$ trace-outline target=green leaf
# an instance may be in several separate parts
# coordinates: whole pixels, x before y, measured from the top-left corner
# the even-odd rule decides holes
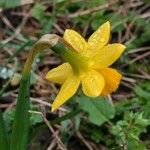
[[[45,15],[45,11],[44,13],[45,8],[46,7],[41,4],[38,3],[33,6],[35,7],[33,7],[31,12],[33,17],[34,17],[38,20],[40,21],[40,19],[42,19]]]
[[[3,119],[4,117],[5,125],[8,133],[9,132],[10,132],[12,128],[12,124],[14,120],[15,113],[15,109],[13,108],[11,109],[6,109],[3,114]]]
[[[75,116],[81,112],[81,109],[79,108],[75,110],[70,112],[65,115],[61,117],[57,118],[56,119],[51,121],[51,125],[53,125],[61,122],[69,119]]]
[[[31,113],[30,118],[30,125],[32,126],[37,124],[38,123],[44,122],[43,121],[43,117],[40,115],[35,113]]]
[[[8,133],[9,132],[12,130],[12,126],[15,116],[15,110],[17,109],[13,108],[11,109],[4,110],[6,111],[3,113],[3,117],[5,122],[5,125]],[[37,125],[35,124],[43,122],[43,117],[41,115],[34,113],[30,113],[30,126]],[[31,106],[32,108],[32,105]]]
[[[21,82],[20,88],[19,90],[19,94],[17,102],[16,110],[15,114],[15,118],[13,126],[12,135],[11,141],[10,150],[26,150],[26,146],[29,129],[29,115],[28,111],[30,107],[29,90],[29,82],[30,74],[28,73],[27,75],[23,75]]]
[[[101,142],[100,141],[104,136],[101,131],[98,131],[100,130],[96,128],[92,128],[91,131],[91,135],[90,135],[93,140],[97,143]]]
[[[83,110],[87,112],[89,114],[89,118],[90,122],[91,122],[97,125],[102,125],[103,123],[108,121],[109,123],[109,119],[112,119],[115,115],[115,111],[114,107],[110,105],[110,103],[105,99],[100,97],[96,98],[91,98],[83,96],[81,98],[80,96],[78,103],[79,101],[79,104]]]
[[[52,16],[53,17],[47,16],[46,16],[45,12],[46,8],[45,6],[39,3],[38,3],[33,6],[35,7],[33,7],[31,12],[33,17],[34,17],[39,21],[42,28],[41,35],[42,33],[42,35],[47,33],[51,31],[53,25],[56,21],[55,17],[55,13],[53,9]]]
[[[22,0],[12,0],[14,1],[10,0],[1,0],[0,3],[0,8],[10,8],[15,7],[20,5],[20,1]]]
[[[147,145],[141,142],[136,141],[138,140],[129,139],[127,143],[128,150],[134,150],[132,149],[141,150],[147,150],[146,146]]]
[[[110,128],[110,132],[115,136],[115,140],[116,144],[122,145],[126,146],[128,150],[136,149],[139,150],[146,150],[146,144],[141,142],[140,139],[140,134],[145,132],[146,130],[146,128],[150,123],[148,119],[143,118],[143,114],[141,113],[126,112],[124,115],[124,116],[123,120],[120,120],[114,125]]]
[[[142,97],[148,100],[150,99],[150,93],[147,91],[143,89],[139,86],[136,86],[134,90],[136,94],[140,97]]]

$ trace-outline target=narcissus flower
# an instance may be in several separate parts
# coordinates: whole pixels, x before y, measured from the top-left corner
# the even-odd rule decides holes
[[[116,70],[108,67],[117,60],[125,49],[124,45],[117,43],[112,44],[108,44],[110,33],[110,23],[106,22],[101,26],[91,35],[87,41],[79,34],[76,31],[68,29],[65,31],[63,39],[68,43],[73,50],[65,51],[63,56],[66,61],[67,62],[51,70],[47,73],[46,78],[49,81],[56,82],[54,83],[62,84],[60,91],[57,96],[52,106],[52,112],[59,107],[75,94],[80,84],[82,85],[83,93],[90,97],[96,97],[102,95],[107,95],[113,92],[117,89],[121,79],[121,74]]]

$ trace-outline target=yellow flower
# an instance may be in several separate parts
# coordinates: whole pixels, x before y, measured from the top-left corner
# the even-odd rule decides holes
[[[117,43],[113,44],[108,44],[110,33],[110,23],[106,22],[101,26],[91,35],[87,41],[79,34],[76,31],[68,29],[65,31],[63,39],[74,49],[64,53],[63,57],[67,62],[51,70],[47,73],[46,78],[48,81],[52,81],[59,84],[62,84],[60,91],[57,96],[52,106],[52,111],[56,110],[59,107],[63,104],[71,97],[75,94],[80,84],[81,83],[84,94],[91,97],[96,97],[100,95],[107,95],[116,90],[120,82],[121,78],[121,74],[116,70],[108,67],[113,63],[120,57],[121,53],[125,50],[125,46],[121,44]]]

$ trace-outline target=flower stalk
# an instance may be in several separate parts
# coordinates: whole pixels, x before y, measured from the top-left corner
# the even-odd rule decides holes
[[[30,108],[30,94],[29,96],[30,90],[29,91],[30,83],[30,72],[32,68],[32,64],[36,55],[40,52],[46,49],[51,49],[58,54],[62,54],[64,49],[65,52],[67,49],[65,45],[63,43],[60,37],[54,34],[46,34],[48,35],[44,35],[40,40],[35,43],[30,51],[22,72],[22,76],[17,102],[16,110],[15,114],[15,118],[12,131],[12,135],[11,139],[10,150],[24,150],[26,149],[29,130],[29,123],[30,117],[28,112]]]

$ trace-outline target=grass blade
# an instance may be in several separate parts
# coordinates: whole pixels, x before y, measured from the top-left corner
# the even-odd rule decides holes
[[[13,128],[11,141],[10,150],[24,150],[26,149],[26,145],[28,137],[29,127],[29,115],[28,111],[30,107],[29,90],[29,80],[30,74],[27,75],[22,77],[19,93],[17,104],[16,110],[14,123]]]

